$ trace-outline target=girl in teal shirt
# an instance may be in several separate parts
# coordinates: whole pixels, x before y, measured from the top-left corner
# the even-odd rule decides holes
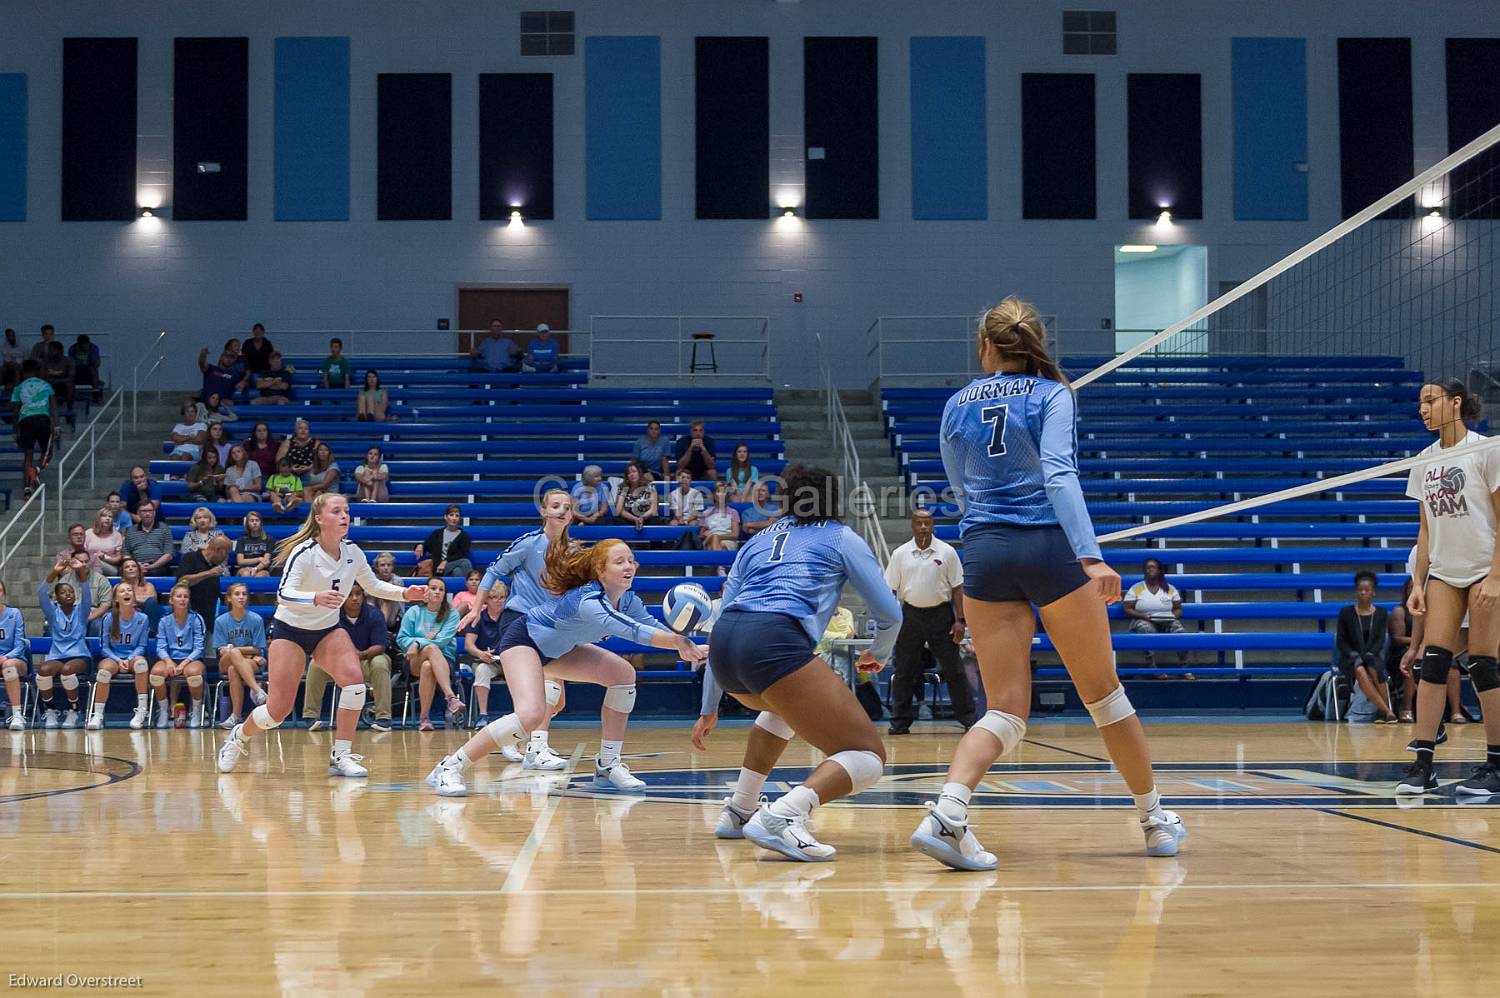
[[[398,646],[404,651],[410,675],[419,678],[419,698],[420,706],[419,731],[429,731],[433,729],[429,714],[435,688],[440,688],[445,696],[450,727],[460,723],[465,711],[464,704],[454,691],[450,679],[450,661],[455,654],[456,638],[460,615],[448,604],[444,579],[433,577],[427,581],[427,594],[423,602],[409,607],[403,617],[397,636]]]

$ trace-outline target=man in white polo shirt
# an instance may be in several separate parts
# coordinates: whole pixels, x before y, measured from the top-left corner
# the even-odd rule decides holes
[[[893,716],[889,731],[891,735],[907,734],[917,713],[912,694],[921,672],[921,651],[930,648],[949,691],[956,719],[967,729],[976,721],[973,696],[960,660],[959,645],[965,632],[962,595],[963,569],[954,548],[933,536],[934,522],[931,513],[921,509],[911,516],[912,539],[892,552],[885,578],[902,604],[903,621],[895,646],[891,696]]]

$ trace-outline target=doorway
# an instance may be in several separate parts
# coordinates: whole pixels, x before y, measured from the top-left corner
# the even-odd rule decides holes
[[[1200,308],[1208,301],[1207,247],[1192,245],[1137,245],[1115,246],[1115,347],[1117,352],[1123,352]],[[1162,344],[1164,352],[1172,352],[1172,344]]]
[[[487,330],[492,319],[499,318],[507,330],[525,331],[512,335],[524,350],[530,333],[538,324],[545,323],[552,329],[562,354],[569,352],[569,288],[555,287],[514,287],[460,288],[458,292],[458,350],[465,353],[472,348],[470,331]]]

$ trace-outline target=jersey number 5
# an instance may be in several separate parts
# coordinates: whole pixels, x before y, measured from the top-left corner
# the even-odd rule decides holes
[[[768,563],[780,563],[783,559],[789,537],[789,533],[783,531],[776,536],[773,541],[771,555],[767,558]]]
[[[987,452],[989,457],[1005,456],[1006,452],[1004,433],[1008,416],[1008,405],[997,405],[987,407],[981,410],[981,418],[984,423],[992,425],[992,434]]]

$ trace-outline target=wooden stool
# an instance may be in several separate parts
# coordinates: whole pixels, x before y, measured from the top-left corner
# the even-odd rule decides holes
[[[705,331],[691,333],[692,347],[690,366],[690,373],[695,373],[701,370],[717,373],[716,355],[714,342],[715,334]],[[699,362],[698,353],[700,344],[706,345],[708,357],[705,361]]]

